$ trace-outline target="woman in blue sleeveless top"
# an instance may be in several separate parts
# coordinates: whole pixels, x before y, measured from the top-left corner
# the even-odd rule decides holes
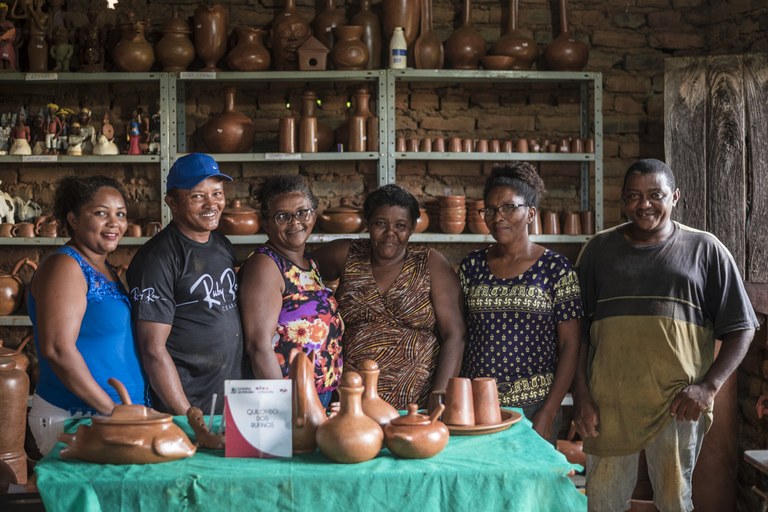
[[[61,181],[56,193],[54,209],[60,225],[65,226],[71,239],[43,261],[32,280],[27,302],[39,358],[40,376],[29,415],[30,428],[42,454],[51,451],[67,418],[109,413],[121,399],[107,381],[112,376],[124,384],[133,403],[147,405],[147,388],[140,364],[131,326],[130,305],[127,294],[114,269],[106,260],[108,254],[115,250],[127,227],[126,206],[122,187],[117,181],[103,176],[87,177],[68,176]]]

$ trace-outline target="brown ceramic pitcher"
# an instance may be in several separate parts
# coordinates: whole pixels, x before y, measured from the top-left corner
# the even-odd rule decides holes
[[[10,274],[0,274],[0,316],[12,315],[19,307],[21,303],[23,293],[23,283],[21,279],[18,275],[22,267],[26,265],[31,267],[33,271],[37,269],[37,264],[29,258],[21,258],[14,266]]]
[[[314,356],[310,358],[300,350],[293,348],[290,353],[289,374],[293,388],[292,430],[293,454],[314,452],[317,446],[315,438],[317,428],[326,420],[325,412],[318,396],[314,381]]]

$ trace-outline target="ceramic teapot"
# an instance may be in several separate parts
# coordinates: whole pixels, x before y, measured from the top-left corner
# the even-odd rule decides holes
[[[132,404],[127,391],[122,383],[111,377],[107,382],[116,389],[123,403],[115,407],[109,416],[93,416],[91,425],[81,425],[74,434],[59,434],[58,439],[68,445],[60,453],[61,459],[79,459],[97,463],[116,464],[140,464],[164,462],[189,457],[195,453],[196,448],[181,429],[173,423],[173,417],[169,414],[159,413],[139,404]]]
[[[0,339],[0,357],[6,357],[14,360],[17,368],[23,371],[27,371],[29,364],[29,359],[27,355],[22,352],[24,348],[33,337],[32,335],[28,335],[23,338],[18,346],[14,349],[8,348],[3,346],[3,341]]]
[[[18,276],[19,272],[24,265],[30,266],[33,270],[37,270],[37,264],[29,258],[21,258],[14,266],[10,274],[0,273],[0,316],[12,315],[19,307],[22,299],[23,283],[20,277]]]
[[[384,429],[384,441],[387,448],[396,455],[403,458],[428,458],[432,457],[444,449],[449,439],[449,431],[445,424],[438,420],[445,407],[442,403],[433,410],[430,416],[419,414],[417,404],[411,402],[408,406],[408,413],[392,420]]]
[[[232,205],[223,209],[217,230],[226,235],[251,235],[257,233],[260,228],[260,219],[259,215],[255,209],[242,205],[241,200],[233,200]]]

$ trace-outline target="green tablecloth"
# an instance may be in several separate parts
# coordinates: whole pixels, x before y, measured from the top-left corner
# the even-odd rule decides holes
[[[56,449],[36,465],[37,484],[47,511],[112,511],[172,512],[186,510],[263,511],[284,510],[307,511],[419,511],[504,511],[557,512],[586,511],[586,498],[574,486],[566,474],[577,467],[571,464],[533,431],[525,419],[504,432],[478,436],[452,436],[447,447],[434,458],[422,460],[397,459],[385,448],[377,458],[364,463],[347,465],[331,463],[318,452],[289,459],[225,459],[222,451],[201,450],[192,458],[160,464],[119,466],[60,460]],[[185,418],[179,417],[174,420],[191,434]]]

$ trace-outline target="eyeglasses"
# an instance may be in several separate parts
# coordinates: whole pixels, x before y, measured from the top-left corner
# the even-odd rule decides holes
[[[507,203],[500,206],[496,208],[492,207],[486,207],[478,210],[479,215],[487,219],[491,219],[495,217],[497,212],[504,218],[505,218],[513,214],[518,208],[523,207],[531,207],[532,205],[527,204],[523,204]]]
[[[314,208],[307,208],[305,209],[300,209],[293,213],[287,212],[281,212],[274,215],[273,218],[276,224],[280,226],[286,225],[291,222],[294,218],[300,222],[305,222],[309,220],[314,212]]]

